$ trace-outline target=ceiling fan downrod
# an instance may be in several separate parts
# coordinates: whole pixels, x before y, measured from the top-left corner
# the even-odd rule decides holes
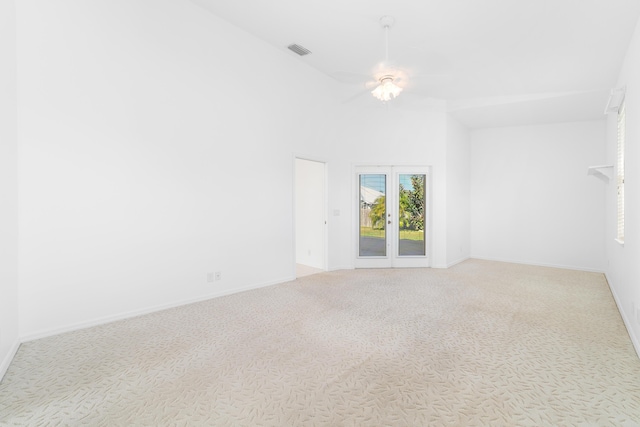
[[[386,15],[381,17],[379,21],[385,32],[385,63],[388,63],[389,59],[389,30],[391,26],[395,23],[395,19],[390,16]]]
[[[394,83],[394,77],[391,73],[380,77],[379,80],[380,84],[371,92],[374,97],[384,102],[386,102],[398,96],[402,89]],[[380,24],[383,28],[385,32],[385,65],[388,66],[389,60],[389,30],[396,20],[390,16],[384,16],[380,18]]]

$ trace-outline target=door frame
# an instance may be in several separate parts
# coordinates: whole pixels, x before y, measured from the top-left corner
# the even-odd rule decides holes
[[[354,268],[418,268],[431,267],[432,259],[432,236],[431,221],[432,211],[431,205],[432,189],[432,175],[431,166],[427,165],[379,164],[352,164],[352,206],[354,206],[353,225],[353,262]],[[396,187],[399,183],[399,174],[410,174],[414,171],[425,176],[425,222],[424,226],[425,232],[425,256],[401,256],[397,255],[398,247],[398,233],[394,230],[391,234],[385,233],[387,241],[387,254],[383,256],[375,256],[363,257],[359,256],[360,222],[360,182],[359,178],[361,174],[372,174],[383,173],[388,175],[386,189],[387,211],[392,205],[393,213],[391,218],[393,226],[397,228],[398,208]]]

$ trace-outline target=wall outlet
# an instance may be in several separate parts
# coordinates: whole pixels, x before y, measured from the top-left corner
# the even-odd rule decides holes
[[[215,281],[220,281],[221,279],[221,273],[222,272],[218,271],[214,273],[214,277]]]

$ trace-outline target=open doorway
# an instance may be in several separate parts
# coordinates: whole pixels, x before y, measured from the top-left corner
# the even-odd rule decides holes
[[[326,251],[325,247],[326,237],[326,163],[299,158],[295,158],[295,213],[296,277],[300,277],[321,272],[326,270]]]

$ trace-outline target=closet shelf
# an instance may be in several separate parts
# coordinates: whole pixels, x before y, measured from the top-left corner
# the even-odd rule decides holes
[[[593,175],[600,178],[606,178],[607,180],[611,179],[614,165],[598,165],[596,166],[589,166],[587,172],[588,175]]]

